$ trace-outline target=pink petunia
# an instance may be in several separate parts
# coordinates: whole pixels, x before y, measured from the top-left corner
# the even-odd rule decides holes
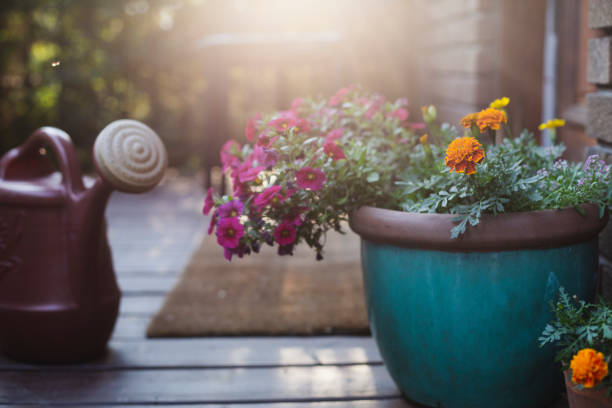
[[[292,111],[282,111],[279,116],[271,120],[266,124],[270,127],[272,127],[279,132],[283,132],[287,131],[293,127],[295,133],[302,132],[307,132],[310,130],[310,126],[307,120],[299,117]]]
[[[256,145],[260,147],[267,148],[268,148],[279,138],[277,137],[271,137],[268,133],[264,132],[263,132],[258,135]]]
[[[326,154],[334,160],[345,159],[346,157],[341,149],[333,142],[325,142],[323,145],[324,153]]]
[[[273,167],[277,163],[278,159],[278,153],[274,149],[270,149],[259,146],[255,146],[252,157],[258,164],[268,168]]]
[[[421,130],[426,128],[426,124],[423,122],[412,122],[407,124],[410,129],[415,130]]]
[[[210,187],[207,193],[204,204],[203,209],[203,214],[208,215],[213,207],[214,207],[213,192],[213,187]]]
[[[274,231],[274,236],[278,244],[282,246],[287,245],[294,243],[296,236],[296,229],[293,223],[283,222],[277,226]]]
[[[302,105],[304,101],[303,98],[299,97],[295,99],[292,102],[290,110],[295,114],[297,115],[297,113],[299,109]]]
[[[302,214],[298,212],[298,213],[290,215],[286,217],[285,218],[283,222],[291,224],[295,226],[299,226],[303,224]]]
[[[219,244],[225,248],[235,248],[239,245],[239,241],[244,235],[244,228],[237,217],[233,217],[231,218],[226,218],[220,219],[217,225],[217,240]]]
[[[241,148],[240,144],[234,140],[230,140],[222,146],[220,153],[221,160],[223,167],[223,172],[228,168],[233,168],[237,167],[240,163],[240,159],[235,155],[240,152]]]
[[[270,204],[275,205],[280,203],[288,198],[281,193],[282,187],[278,185],[274,185],[267,188],[254,199],[254,204],[256,208],[261,209],[266,206]]]
[[[278,131],[281,132],[285,131],[295,126],[297,122],[297,118],[292,115],[284,115],[271,120],[266,124],[270,127],[272,127]]]
[[[258,112],[254,117],[248,119],[246,128],[245,129],[245,135],[247,139],[248,140],[252,142],[254,140],[256,133],[257,129],[256,131],[255,121],[261,120],[261,116]]]
[[[320,190],[323,186],[323,184],[326,179],[325,173],[323,171],[309,167],[305,167],[296,172],[296,180],[298,187],[305,189],[309,189],[315,191]]]
[[[327,134],[324,141],[327,142],[334,142],[342,137],[345,130],[344,128],[339,128],[331,131]]]
[[[377,113],[385,102],[385,97],[379,94],[375,94],[370,101],[370,103],[369,107],[364,116],[369,120]]]
[[[388,114],[388,117],[392,118],[396,118],[400,120],[400,121],[404,121],[408,119],[409,115],[409,111],[403,108],[399,108],[395,110]]]
[[[408,99],[406,98],[400,98],[396,100],[396,105],[403,107],[408,106]]]
[[[346,97],[350,91],[350,89],[348,88],[342,88],[336,92],[336,94],[331,97],[328,104],[331,106],[335,106],[341,103]]]
[[[209,224],[208,231],[208,235],[212,234],[212,232],[213,232],[218,220],[218,215],[217,211],[215,211],[212,216]]]
[[[250,181],[254,181],[258,176],[261,171],[265,169],[263,166],[253,166],[252,160],[247,160],[235,170],[235,174],[237,179],[240,183],[245,183]]]

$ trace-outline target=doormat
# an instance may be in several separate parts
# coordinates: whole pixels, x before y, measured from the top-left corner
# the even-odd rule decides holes
[[[335,232],[328,233],[323,261],[316,261],[314,251],[302,244],[295,251],[293,256],[277,256],[275,247],[264,246],[260,253],[227,261],[223,258],[222,249],[216,242],[215,236],[207,236],[194,254],[176,287],[169,293],[162,308],[154,317],[147,330],[147,337],[169,337],[271,335],[364,334],[369,333],[360,262],[359,237],[346,228],[346,236]]]

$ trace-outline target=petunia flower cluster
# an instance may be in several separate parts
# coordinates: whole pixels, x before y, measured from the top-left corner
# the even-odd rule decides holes
[[[259,251],[262,245],[276,246],[279,255],[292,255],[298,242],[304,242],[315,250],[317,259],[322,259],[325,234],[331,229],[340,231],[349,211],[363,205],[398,207],[392,188],[395,176],[405,170],[411,148],[419,143],[419,131],[425,127],[423,123],[411,122],[407,100],[387,101],[381,94],[369,93],[357,86],[344,87],[327,99],[295,99],[289,109],[268,115],[256,114],[247,121],[245,132],[246,145],[232,139],[224,144],[220,153],[224,172],[231,180],[231,193],[219,197],[209,188],[202,212],[211,216],[208,233],[215,234],[227,260]]]

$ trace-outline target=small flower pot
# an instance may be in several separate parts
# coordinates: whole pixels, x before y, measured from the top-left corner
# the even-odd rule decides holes
[[[599,389],[584,389],[582,390],[576,389],[576,385],[572,382],[570,370],[568,368],[564,373],[565,382],[568,400],[570,408],[612,408],[612,398],[606,397],[607,393],[607,388]]]
[[[457,239],[449,238],[454,216],[441,214],[417,214],[365,207],[351,214],[350,225],[362,238],[361,250],[365,292],[371,329],[387,368],[406,399],[431,407],[499,408],[503,407],[540,408],[555,400],[562,388],[561,369],[554,361],[555,350],[552,346],[540,348],[537,340],[552,315],[550,302],[556,299],[560,286],[586,300],[593,298],[598,264],[598,233],[607,222],[607,216],[600,219],[597,206],[583,206],[586,217],[571,209],[485,216],[478,225]]]

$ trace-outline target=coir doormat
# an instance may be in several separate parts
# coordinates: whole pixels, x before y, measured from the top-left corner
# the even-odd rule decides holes
[[[217,244],[214,236],[207,236],[192,258],[176,287],[169,294],[162,308],[153,319],[147,330],[147,337],[177,337],[223,335],[296,335],[335,334],[367,334],[368,330],[360,262],[358,236],[349,231],[345,236],[334,232],[328,233],[324,261],[316,261],[314,252],[304,245],[298,247],[293,256],[278,256],[275,248],[265,246],[260,253],[227,262],[223,257],[221,248]]]

